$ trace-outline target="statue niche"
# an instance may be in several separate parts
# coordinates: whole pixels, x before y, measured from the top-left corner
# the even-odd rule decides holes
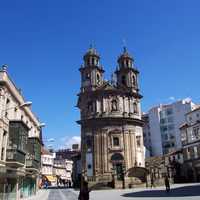
[[[118,103],[116,99],[113,99],[111,103],[111,111],[118,111]]]

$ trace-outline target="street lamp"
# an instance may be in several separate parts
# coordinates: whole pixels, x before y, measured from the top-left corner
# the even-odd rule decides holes
[[[45,127],[47,125],[44,123],[40,123],[38,127],[41,128]]]
[[[32,103],[31,101],[28,101],[18,106],[21,108],[28,107],[29,107],[33,104]]]
[[[17,106],[12,107],[8,108],[5,109],[1,111],[1,119],[3,116],[3,112],[5,112],[12,109],[22,108],[31,106],[32,104],[32,102],[30,101],[26,101],[28,102],[25,102]]]

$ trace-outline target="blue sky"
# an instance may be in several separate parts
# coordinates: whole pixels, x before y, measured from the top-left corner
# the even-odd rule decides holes
[[[200,27],[199,23],[200,17],[199,10],[200,4],[199,0],[167,0],[95,0],[36,0],[32,1],[22,0],[8,0],[0,2],[0,65],[5,63],[9,65],[8,71],[17,86],[21,88],[26,99],[33,101],[33,110],[46,125],[43,132],[45,141],[49,138],[55,138],[54,147],[62,146],[66,143],[77,139],[71,137],[80,135],[80,128],[75,121],[79,119],[79,112],[76,107],[77,96],[80,86],[80,75],[78,69],[82,62],[82,57],[90,43],[94,43],[101,56],[101,62],[106,72],[105,77],[109,80],[111,72],[115,70],[117,57],[122,50],[124,38],[129,52],[134,55],[136,65],[140,72],[140,80],[141,92],[144,97],[142,101],[142,108],[144,112],[157,103],[166,103],[180,98],[191,97],[195,103],[200,101],[199,87],[200,59]]]

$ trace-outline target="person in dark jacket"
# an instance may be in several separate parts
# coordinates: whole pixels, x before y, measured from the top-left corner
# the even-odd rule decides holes
[[[167,176],[165,176],[165,183],[166,191],[169,192],[170,190],[170,185],[169,180]]]
[[[86,181],[84,181],[82,186],[80,190],[79,197],[78,199],[81,200],[89,200],[89,192],[92,190],[89,190],[88,186],[88,182]]]

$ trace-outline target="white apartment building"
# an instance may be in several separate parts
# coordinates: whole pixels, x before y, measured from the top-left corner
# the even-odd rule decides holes
[[[42,165],[41,169],[41,173],[43,177],[43,180],[47,179],[50,183],[51,181],[51,185],[56,185],[57,181],[56,176],[54,176],[54,172],[53,170],[55,154],[56,153],[52,153],[48,151],[48,150],[43,147],[42,150],[41,161]]]
[[[66,166],[66,171],[67,173],[66,174],[67,180],[72,181],[72,175],[73,165],[73,161],[71,160],[66,160],[68,159],[65,160]]]
[[[60,184],[63,184],[65,182],[72,181],[72,169],[73,161],[65,159],[54,159],[54,163],[53,170],[54,175],[59,178],[59,180]]]
[[[73,161],[66,159],[60,158],[56,158],[56,154],[54,153],[49,152],[47,149],[43,148],[42,149],[42,157],[41,155],[42,164],[41,173],[43,177],[43,181],[47,179],[51,184],[52,185],[54,186],[58,184],[63,184],[63,182],[72,181],[72,171]]]
[[[144,117],[146,118],[144,128],[143,127],[144,133],[144,142],[147,147],[150,151],[150,155],[152,156],[156,156],[166,154],[176,150],[177,149],[181,148],[181,140],[180,131],[179,129],[180,125],[184,123],[185,119],[185,114],[189,112],[195,108],[197,106],[189,99],[183,99],[170,104],[162,105],[162,104],[158,106],[151,108]]]

